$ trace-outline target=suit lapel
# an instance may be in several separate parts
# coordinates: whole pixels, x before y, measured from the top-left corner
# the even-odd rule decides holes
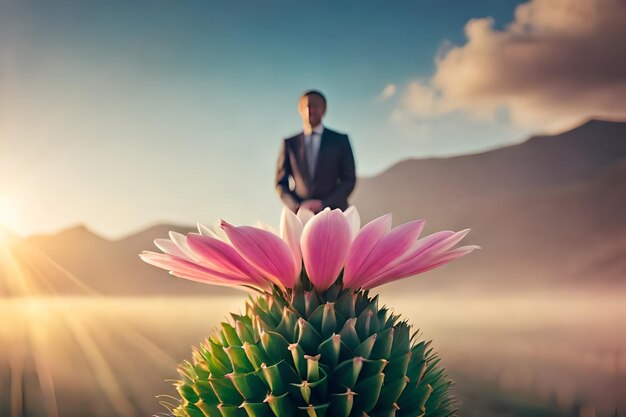
[[[308,189],[310,190],[312,185],[313,180],[310,175],[310,172],[308,164],[308,159],[306,154],[306,150],[304,133],[301,133],[299,138],[297,142],[298,146],[297,152],[300,171],[303,178],[306,184]]]

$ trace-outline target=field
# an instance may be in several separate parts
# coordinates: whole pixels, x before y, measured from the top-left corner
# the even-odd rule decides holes
[[[423,338],[433,340],[433,345],[456,383],[456,394],[462,402],[459,415],[468,417],[509,416],[615,416],[626,412],[626,307],[619,295],[543,294],[480,296],[435,294],[408,296],[381,295],[381,302],[392,306],[418,328]],[[176,363],[190,357],[190,347],[199,343],[228,312],[241,310],[244,302],[243,296],[230,298],[36,298],[6,299],[0,301],[0,416],[17,416],[144,416],[166,412],[158,401],[174,402],[171,398],[155,396],[173,394],[170,380],[176,378]]]

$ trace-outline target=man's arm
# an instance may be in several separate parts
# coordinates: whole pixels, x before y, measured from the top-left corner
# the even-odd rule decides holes
[[[336,187],[327,197],[322,200],[324,207],[332,207],[339,206],[342,201],[348,198],[355,186],[356,182],[355,161],[348,137],[347,135],[344,135],[345,140],[342,154],[341,165],[339,173],[339,181]]]
[[[293,175],[287,150],[286,140],[283,140],[281,144],[281,148],[278,156],[276,173],[275,186],[280,198],[287,207],[294,212],[298,209],[299,205],[302,200],[289,188],[289,178]]]

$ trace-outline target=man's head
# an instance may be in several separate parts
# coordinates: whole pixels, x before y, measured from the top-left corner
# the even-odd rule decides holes
[[[307,127],[314,128],[320,124],[326,111],[326,98],[319,90],[308,90],[300,97],[298,109],[304,125]]]

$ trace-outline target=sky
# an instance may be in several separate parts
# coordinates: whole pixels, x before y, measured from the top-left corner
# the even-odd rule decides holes
[[[626,13],[622,0],[540,0],[520,1],[500,0],[322,1],[314,2],[282,1],[249,2],[140,0],[136,1],[60,0],[0,0],[0,224],[19,234],[52,233],[81,223],[107,238],[119,238],[156,223],[210,224],[222,217],[234,224],[250,224],[259,219],[277,225],[281,205],[274,191],[274,170],[280,140],[302,129],[296,106],[299,95],[310,87],[323,90],[329,99],[325,125],[350,135],[360,177],[376,175],[405,158],[443,157],[478,152],[523,141],[533,132],[551,132],[570,127],[589,117],[622,118],[626,116],[626,61]]]

